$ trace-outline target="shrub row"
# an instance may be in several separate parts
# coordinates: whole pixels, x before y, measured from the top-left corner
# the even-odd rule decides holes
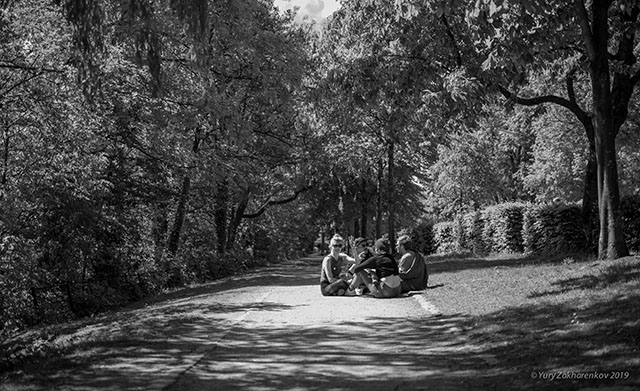
[[[594,232],[586,233],[583,227],[580,206],[575,204],[551,204],[541,205],[525,203],[505,203],[457,216],[453,221],[436,223],[420,223],[419,228],[412,231],[412,236],[418,245],[418,249],[424,253],[472,252],[476,254],[499,253],[521,253],[538,254],[595,252],[594,248],[589,246],[587,235],[597,239],[597,219],[594,215]],[[621,201],[625,238],[630,251],[640,251],[640,195],[623,197]]]

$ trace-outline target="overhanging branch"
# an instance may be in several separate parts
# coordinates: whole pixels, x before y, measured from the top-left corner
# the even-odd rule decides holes
[[[297,199],[300,194],[310,189],[314,186],[314,182],[300,188],[295,191],[292,196],[285,198],[277,200],[270,200],[263,204],[256,212],[250,213],[246,213],[241,216],[244,218],[256,218],[262,215],[266,211],[268,207],[277,205],[281,205],[286,204],[292,202]]]
[[[546,103],[552,103],[563,107],[569,110],[576,115],[581,122],[588,119],[587,113],[582,110],[574,100],[570,100],[554,95],[547,95],[530,98],[523,98],[518,96],[500,85],[498,85],[498,88],[505,98],[512,100],[518,104],[525,106],[534,106]],[[571,82],[569,82],[568,87],[570,89]]]

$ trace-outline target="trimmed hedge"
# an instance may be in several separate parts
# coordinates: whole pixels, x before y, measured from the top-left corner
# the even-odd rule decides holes
[[[532,205],[526,209],[524,216],[523,232],[524,246],[525,253],[541,254],[558,253],[578,253],[588,251],[587,241],[584,235],[580,206],[576,205],[552,204],[554,205]]]
[[[436,253],[459,252],[469,251],[475,254],[498,253],[524,253],[542,255],[557,253],[590,253],[595,250],[589,247],[584,231],[581,206],[574,204],[562,204],[540,205],[520,203],[505,203],[457,216],[453,221],[437,223],[433,227],[433,248]],[[621,197],[621,211],[626,243],[631,252],[640,252],[640,195]],[[597,215],[594,215],[594,225],[592,236],[597,243],[598,231]],[[421,233],[423,237],[428,237],[426,233]]]
[[[434,225],[432,221],[422,221],[416,226],[407,233],[412,239],[416,250],[423,254],[431,254],[436,251],[436,247],[434,237],[434,232],[433,227]]]
[[[523,212],[527,206],[526,204],[516,203],[507,203],[489,207],[483,210],[482,217],[484,224],[482,231],[482,240],[487,251],[493,253],[508,253],[523,252],[524,249],[523,244],[522,230],[523,224]]]
[[[461,249],[463,249],[471,252],[477,254],[487,253],[488,251],[486,243],[484,242],[482,234],[485,223],[483,219],[481,211],[475,211],[456,217],[457,225],[459,228],[459,241]]]
[[[459,242],[457,241],[455,233],[455,228],[456,224],[453,222],[441,222],[433,225],[433,234],[435,246],[435,253],[445,253],[456,252],[460,250]]]
[[[632,195],[630,196],[626,196],[621,199],[621,209],[625,239],[628,247],[630,251],[640,251],[640,195]]]

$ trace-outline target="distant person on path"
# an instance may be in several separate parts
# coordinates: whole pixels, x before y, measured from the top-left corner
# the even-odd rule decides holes
[[[344,247],[345,241],[340,235],[336,234],[331,239],[329,244],[330,252],[323,260],[322,265],[320,281],[321,292],[323,296],[341,296],[345,294],[349,288],[349,284],[352,280],[347,267],[348,263],[356,263],[355,259],[341,252],[342,248]]]
[[[397,297],[401,292],[401,280],[398,273],[398,266],[394,258],[390,253],[390,243],[388,239],[378,239],[374,245],[374,256],[371,257],[356,265],[352,270],[356,275],[349,286],[349,290],[354,291],[362,282],[366,285],[372,295],[377,298],[388,298]]]
[[[396,248],[401,257],[398,263],[399,273],[401,280],[401,287],[402,293],[423,290],[426,288],[428,281],[428,269],[423,257],[419,252],[415,250],[413,242],[408,235],[401,235],[397,241]]]

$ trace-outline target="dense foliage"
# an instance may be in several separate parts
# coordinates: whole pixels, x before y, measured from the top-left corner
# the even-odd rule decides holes
[[[2,153],[0,200],[0,335],[36,322],[61,320],[123,305],[166,288],[218,278],[255,265],[298,254],[315,240],[316,226],[306,218],[309,205],[299,201],[298,196],[309,188],[314,157],[315,136],[299,123],[296,108],[303,98],[311,64],[307,30],[292,23],[292,15],[281,16],[266,4],[248,0],[213,4],[199,11],[206,12],[202,28],[215,38],[204,44],[193,31],[187,34],[190,15],[177,14],[164,2],[126,2],[93,2],[90,8],[77,8],[77,3],[34,0],[3,3],[0,24],[0,90]],[[281,204],[299,209],[293,219]],[[99,19],[86,20],[88,13]]]

